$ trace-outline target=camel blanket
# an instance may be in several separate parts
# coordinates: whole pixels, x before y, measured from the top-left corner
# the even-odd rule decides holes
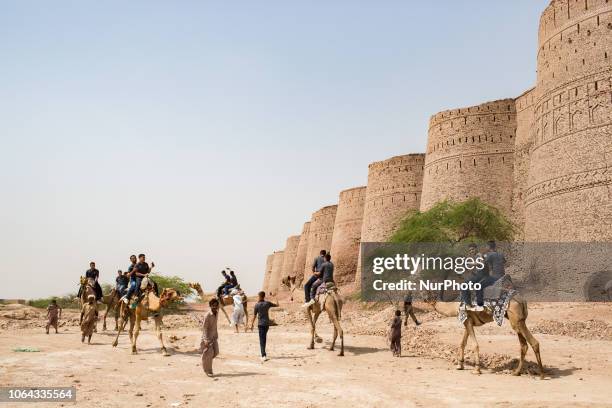
[[[492,314],[494,320],[498,326],[502,326],[507,309],[511,299],[513,298],[517,291],[513,289],[512,282],[509,275],[505,275],[499,279],[492,285],[484,289],[484,306],[486,311]],[[461,326],[467,319],[467,311],[463,310],[459,310],[458,319]],[[474,307],[476,306],[474,296],[472,302]]]

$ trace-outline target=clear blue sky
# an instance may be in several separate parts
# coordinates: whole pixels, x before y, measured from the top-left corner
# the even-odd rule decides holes
[[[158,271],[200,281],[207,292],[218,284],[222,267],[232,266],[250,293],[260,288],[267,253],[283,248],[286,237],[298,233],[316,209],[336,202],[339,190],[365,184],[368,163],[399,154],[425,151],[428,117],[438,111],[521,94],[535,82],[537,23],[547,0],[489,1],[248,1],[226,2],[188,1],[64,1],[40,2],[15,0],[0,2],[0,277],[0,298],[42,296],[72,292],[91,259],[97,261],[104,282],[113,280],[117,269],[127,267],[129,254],[144,252],[158,265]]]

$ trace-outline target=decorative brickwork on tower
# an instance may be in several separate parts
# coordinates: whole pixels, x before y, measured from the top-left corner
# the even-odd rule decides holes
[[[538,56],[537,101],[533,107],[534,113],[533,145],[531,150],[527,191],[524,196],[525,208],[525,239],[529,241],[612,241],[612,3],[605,0],[553,0],[540,19]]]
[[[511,212],[514,140],[516,125],[515,100],[505,99],[471,107],[445,111],[432,116],[430,120],[426,159],[424,172],[423,191],[420,208],[425,211],[442,200],[463,201],[472,197],[477,197],[496,207],[509,216]]]

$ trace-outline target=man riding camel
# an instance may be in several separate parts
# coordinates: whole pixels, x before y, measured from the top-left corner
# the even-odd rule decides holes
[[[129,300],[135,292],[138,296],[140,293],[140,289],[143,279],[148,276],[155,264],[153,262],[150,268],[146,260],[145,254],[138,254],[138,263],[134,264],[134,260],[135,256],[133,254],[130,258],[132,264],[128,270],[130,277],[130,285],[127,294],[120,299],[126,304],[128,304]]]
[[[309,304],[311,297],[311,289],[313,284],[321,277],[321,273],[320,275],[321,267],[325,261],[326,250],[321,250],[320,255],[315,258],[312,265],[312,271],[313,275],[309,279],[304,285],[305,296],[305,300],[306,304]]]
[[[217,298],[221,298],[223,294],[224,296],[228,295],[232,289],[238,287],[238,281],[233,270],[229,270],[229,275],[226,270],[222,270],[221,273],[225,280],[217,289]]]
[[[317,280],[312,284],[310,291],[310,300],[302,306],[307,308],[315,303],[316,292],[320,285],[334,282],[333,275],[334,269],[334,265],[331,261],[331,254],[327,253],[324,256],[324,261],[321,265],[319,271],[319,276]]]
[[[87,278],[88,282],[93,288],[95,293],[95,297],[97,301],[102,300],[102,289],[98,281],[99,277],[99,272],[95,266],[95,262],[91,261],[90,264],[90,268],[85,273],[85,277]],[[82,287],[79,292],[78,296],[80,296]]]
[[[489,286],[493,285],[496,281],[505,275],[505,265],[506,261],[504,255],[496,251],[496,245],[495,241],[489,241],[487,245],[478,253],[474,254],[476,245],[471,243],[469,249],[470,255],[477,259],[479,258],[484,259],[484,267],[476,270],[473,276],[465,282],[480,283],[480,289],[475,291],[477,306],[472,308],[472,303],[471,292],[467,289],[461,291],[461,298],[462,302],[460,306],[460,310],[471,310],[479,312],[484,310],[484,289]]]
[[[116,291],[119,296],[123,296],[125,293],[127,289],[129,283],[129,279],[128,272],[123,272],[120,270],[118,270],[118,275],[116,278]]]

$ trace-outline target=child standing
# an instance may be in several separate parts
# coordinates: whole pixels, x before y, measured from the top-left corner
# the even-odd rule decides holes
[[[54,327],[56,335],[58,332],[58,320],[61,316],[62,308],[57,305],[57,300],[53,299],[47,309],[47,315],[48,321],[46,327],[46,334],[49,334],[50,327]]]
[[[389,335],[390,339],[390,348],[394,356],[399,357],[401,356],[401,325],[402,327],[401,310],[395,310],[395,316],[391,323],[390,331]]]

